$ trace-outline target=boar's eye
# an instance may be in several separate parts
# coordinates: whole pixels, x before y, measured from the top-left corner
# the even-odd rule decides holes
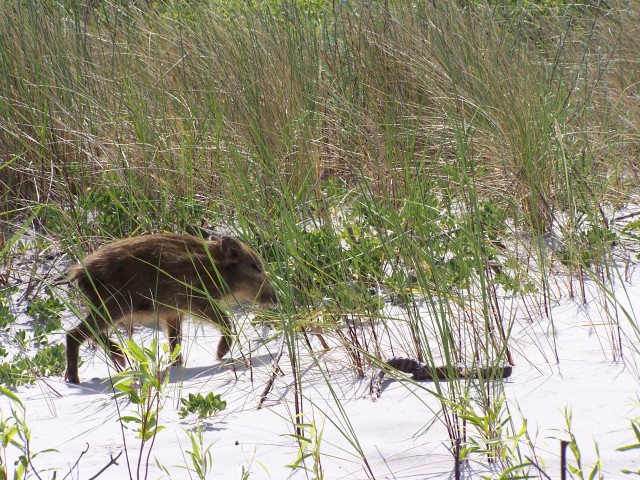
[[[251,267],[255,270],[260,273],[262,272],[262,267],[259,263],[255,262],[253,263],[252,263]]]

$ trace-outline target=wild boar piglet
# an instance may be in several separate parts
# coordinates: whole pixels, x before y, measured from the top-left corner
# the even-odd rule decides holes
[[[67,366],[65,378],[68,382],[79,383],[78,362],[80,345],[87,339],[95,339],[107,347],[114,361],[123,366],[126,360],[118,344],[109,339],[108,333],[113,324],[128,326],[158,322],[168,336],[171,349],[180,344],[183,317],[187,315],[212,322],[220,327],[222,336],[217,348],[217,355],[219,359],[229,352],[232,341],[230,317],[216,301],[222,304],[252,302],[263,306],[276,303],[275,291],[266,274],[260,256],[239,238],[228,236],[215,236],[205,240],[190,235],[160,234],[134,237],[107,244],[69,269],[68,279],[76,282],[87,306],[87,317],[67,334]]]

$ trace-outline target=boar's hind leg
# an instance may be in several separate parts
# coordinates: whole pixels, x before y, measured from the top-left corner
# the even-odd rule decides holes
[[[109,350],[110,354],[116,365],[125,366],[126,358],[119,345],[109,339],[107,334],[100,328],[92,315],[89,315],[85,320],[67,334],[66,338],[67,350],[66,348],[67,366],[65,376],[65,381],[76,384],[80,383],[79,378],[78,369],[79,353],[80,347],[87,339],[95,339],[102,345]]]
[[[95,338],[95,334],[100,333],[96,325],[91,316],[89,316],[76,327],[67,333],[66,340],[66,356],[67,364],[65,376],[65,381],[76,384],[80,383],[79,379],[78,370],[79,351],[81,344],[88,339]]]

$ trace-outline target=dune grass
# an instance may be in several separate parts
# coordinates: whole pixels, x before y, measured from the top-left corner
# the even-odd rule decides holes
[[[205,224],[229,228],[260,249],[282,297],[275,322],[285,332],[294,375],[297,359],[306,348],[300,333],[317,327],[347,354],[356,377],[385,360],[384,338],[390,330],[382,307],[389,298],[406,308],[406,335],[389,341],[392,353],[444,366],[502,364],[513,362],[509,338],[515,317],[498,299],[506,292],[525,301],[531,315],[548,315],[556,281],[566,282],[570,294],[583,299],[585,278],[596,280],[604,306],[612,304],[609,287],[623,277],[624,260],[613,255],[613,247],[626,238],[616,220],[617,212],[638,199],[638,44],[638,8],[632,3],[527,2],[523,8],[508,2],[267,2],[258,7],[235,1],[127,3],[103,0],[91,3],[6,0],[0,17],[0,219],[16,234],[15,222],[33,222],[42,236],[76,257],[109,239]],[[501,382],[483,385],[469,401],[473,380],[455,379],[429,386],[439,399],[452,444],[491,445],[484,454],[510,468],[519,457],[499,441],[518,432],[504,430]],[[611,317],[611,357],[621,356],[619,318]],[[472,432],[465,423],[480,412],[495,423]],[[303,409],[304,385],[300,376],[294,381],[297,406]],[[7,266],[14,244],[7,241],[1,250]]]

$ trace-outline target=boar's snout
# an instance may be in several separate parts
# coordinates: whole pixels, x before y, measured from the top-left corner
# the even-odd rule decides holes
[[[272,284],[267,279],[263,285],[257,300],[257,303],[262,306],[277,305],[277,297],[276,292]]]

